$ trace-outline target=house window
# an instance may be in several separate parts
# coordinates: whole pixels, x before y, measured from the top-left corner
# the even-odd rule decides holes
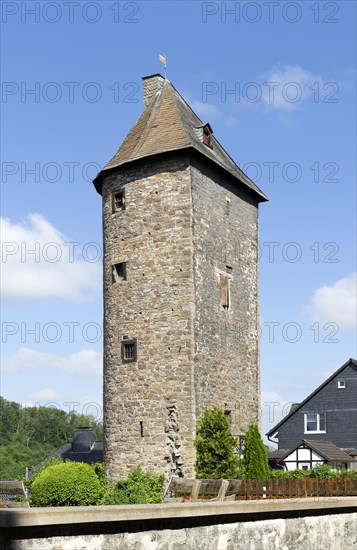
[[[122,342],[122,359],[123,363],[136,362],[137,360],[137,340],[135,339],[124,339]]]
[[[339,389],[343,389],[346,388],[346,384],[345,380],[338,380],[338,387]]]
[[[120,191],[122,192],[117,192],[113,194],[113,212],[126,209],[125,208],[125,196],[124,191]]]
[[[220,302],[222,307],[226,309],[228,309],[230,304],[230,294],[229,279],[226,275],[220,274]]]
[[[304,415],[304,433],[326,433],[326,414],[324,413],[320,414],[318,413],[308,413]]]
[[[114,283],[121,280],[126,280],[126,263],[124,262],[120,262],[122,263],[114,264],[112,267],[112,283]]]

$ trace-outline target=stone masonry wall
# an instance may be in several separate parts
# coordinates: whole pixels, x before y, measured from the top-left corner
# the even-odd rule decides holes
[[[104,449],[106,466],[114,479],[126,475],[137,463],[154,471],[194,477],[195,450],[193,444],[197,420],[203,411],[214,403],[230,412],[232,431],[235,435],[244,434],[251,422],[259,422],[259,371],[258,246],[257,203],[246,193],[195,158],[172,156],[164,160],[136,163],[134,169],[117,171],[105,179],[103,189],[104,272],[104,317],[105,329],[104,374]],[[121,348],[123,339],[137,339],[138,356],[136,362],[122,362]],[[229,278],[230,304],[228,310],[222,307],[220,299],[220,277],[223,273]],[[125,189],[125,209],[113,212],[113,193]],[[126,261],[126,280],[117,279],[113,284],[112,265]]]
[[[196,412],[197,416],[214,403],[230,412],[231,432],[236,435],[245,433],[250,423],[254,422],[259,424],[260,402],[259,331],[258,266],[258,204],[244,191],[239,189],[237,183],[233,185],[216,170],[212,170],[198,160],[192,163],[191,173],[192,183],[195,293],[196,304],[195,315],[195,370]],[[229,278],[230,294],[230,304],[228,309],[223,308],[220,301],[220,273]]]
[[[248,550],[302,550],[350,550],[356,547],[357,543],[356,525],[357,514],[346,514],[306,517],[271,519],[256,521],[229,523],[224,523],[224,518],[218,523],[214,525],[177,529],[169,529],[113,534],[86,535],[72,536],[59,536],[44,538],[36,538],[9,542],[3,541],[1,548],[5,550]]]
[[[104,312],[105,334],[104,369],[104,413],[105,433],[104,444],[105,462],[110,474],[115,479],[124,476],[137,464],[157,472],[193,475],[195,418],[193,378],[193,326],[194,304],[190,169],[187,157],[172,160],[136,163],[136,169],[118,171],[106,178],[103,187],[104,273]],[[124,337],[137,339],[137,362],[122,363],[121,344]],[[125,209],[113,213],[111,194],[125,188]],[[126,262],[127,280],[112,281],[112,263]]]

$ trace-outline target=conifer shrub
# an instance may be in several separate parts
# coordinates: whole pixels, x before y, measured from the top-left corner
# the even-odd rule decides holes
[[[196,448],[196,459],[195,468],[197,477],[203,479],[233,479],[238,477],[239,457],[234,452],[237,445],[237,439],[231,434],[229,421],[224,411],[215,405],[211,408],[206,410],[198,421],[197,428],[197,435],[194,444]]]
[[[245,448],[242,463],[242,476],[246,479],[257,479],[266,480],[270,478],[270,471],[267,451],[264,445],[258,428],[256,424],[252,424],[248,429],[247,433],[246,433],[244,442]]]
[[[159,475],[144,471],[139,465],[131,471],[126,479],[118,480],[115,486],[107,491],[101,502],[103,504],[138,504],[161,503],[164,495],[164,485],[165,477],[163,474]]]
[[[93,467],[83,463],[67,461],[62,463],[52,464],[42,469],[31,483],[31,505],[40,507],[49,506],[81,506],[97,504],[102,494],[102,485]]]

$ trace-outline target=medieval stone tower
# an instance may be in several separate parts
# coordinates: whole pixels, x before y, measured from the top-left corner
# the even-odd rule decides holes
[[[137,463],[154,471],[193,476],[195,456],[194,441],[197,420],[204,410],[216,403],[228,412],[233,435],[243,435],[251,422],[259,422],[260,408],[258,263],[258,204],[267,198],[239,168],[214,137],[212,127],[199,119],[169,81],[158,74],[144,78],[144,111],[113,158],[93,181],[103,200],[104,264],[104,388],[105,462],[111,476],[117,478],[126,475]]]

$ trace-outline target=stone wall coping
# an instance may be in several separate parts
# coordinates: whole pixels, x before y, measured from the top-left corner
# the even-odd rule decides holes
[[[54,525],[80,524],[139,521],[148,520],[162,520],[172,518],[187,518],[207,516],[237,516],[237,522],[240,520],[238,516],[251,515],[258,514],[267,513],[267,520],[270,514],[300,512],[304,515],[315,514],[319,510],[331,509],[331,513],[338,510],[339,513],[343,513],[343,509],[357,508],[357,497],[317,497],[313,498],[264,500],[229,502],[195,502],[137,505],[115,505],[97,506],[33,508],[0,510],[0,528],[24,527]]]

